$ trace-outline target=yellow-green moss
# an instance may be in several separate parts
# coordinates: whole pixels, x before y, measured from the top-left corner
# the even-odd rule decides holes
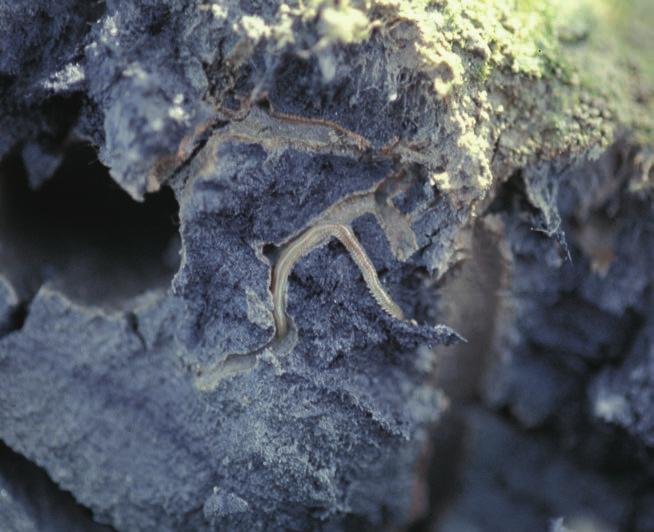
[[[641,143],[654,143],[654,63],[652,59],[654,16],[654,3],[650,0],[288,0],[281,4],[276,21],[268,20],[264,31],[253,31],[261,26],[250,24],[250,33],[266,34],[275,51],[290,45],[300,57],[316,57],[326,83],[333,79],[343,56],[333,52],[340,46],[358,47],[368,40],[384,52],[384,64],[368,64],[365,53],[357,60],[359,69],[381,72],[380,82],[388,92],[389,101],[419,85],[426,108],[406,108],[407,118],[418,124],[414,140],[424,146],[422,156],[437,183],[449,191],[472,203],[486,194],[494,182],[522,166],[562,156],[595,153],[614,140],[619,132],[628,131]]]
[[[395,16],[417,26],[419,38],[414,44],[426,70],[433,68],[435,90],[443,98],[453,88],[469,83],[484,85],[496,70],[573,87],[577,92],[599,97],[626,125],[641,133],[652,129],[651,108],[654,83],[654,4],[651,0],[288,0],[282,3],[278,23],[273,32],[280,45],[293,41],[293,20],[316,21],[317,51],[339,43],[357,43],[369,38],[372,29]]]
[[[390,138],[372,139],[382,143],[397,141],[397,154],[406,162],[419,164],[429,176],[429,181],[451,200],[461,213],[474,213],[492,189],[519,169],[560,158],[568,160],[598,153],[625,131],[638,143],[654,145],[654,60],[654,2],[649,0],[283,0],[276,14],[263,20],[246,16],[240,27],[247,45],[240,47],[249,52],[254,50],[253,42],[266,39],[270,53],[291,52],[304,59],[316,60],[323,77],[318,83],[327,83],[350,70],[362,78],[380,101],[402,103],[403,122],[411,124],[411,129],[385,132]],[[357,90],[353,79],[353,92],[345,105],[355,106],[368,96]],[[650,168],[651,152],[643,152],[643,168]],[[379,121],[386,120],[380,104]]]

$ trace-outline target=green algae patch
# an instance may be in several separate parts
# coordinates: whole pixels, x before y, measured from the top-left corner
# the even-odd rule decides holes
[[[523,165],[568,154],[584,156],[598,152],[626,130],[641,142],[652,142],[652,97],[654,62],[651,51],[653,47],[654,7],[646,0],[619,2],[612,0],[453,0],[440,2],[380,0],[370,5],[387,8],[383,18],[388,26],[395,16],[418,30],[413,34],[417,56],[414,68],[432,79],[435,97],[447,101],[448,111],[457,106],[457,113],[449,113],[451,120],[459,123],[459,145],[478,161],[478,176],[491,171],[490,160],[483,161],[482,154],[492,152],[497,169]],[[447,170],[448,178],[438,180],[456,188],[457,177]],[[482,189],[493,182],[488,176],[477,180]],[[469,179],[458,183],[459,188],[469,185]],[[481,120],[491,122],[485,128]]]

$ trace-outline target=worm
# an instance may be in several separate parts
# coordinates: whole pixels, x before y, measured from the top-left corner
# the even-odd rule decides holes
[[[332,223],[322,223],[308,229],[287,245],[281,252],[273,270],[271,286],[273,297],[273,314],[277,337],[284,337],[288,330],[288,322],[286,311],[288,277],[298,260],[321,244],[334,237],[338,239],[345,247],[360,270],[371,294],[382,309],[391,316],[400,319],[404,318],[402,310],[392,299],[381,284],[374,266],[352,230],[348,225]]]

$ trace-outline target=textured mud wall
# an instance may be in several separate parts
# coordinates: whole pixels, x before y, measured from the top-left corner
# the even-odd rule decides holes
[[[611,2],[395,2],[157,1],[75,2],[0,2],[0,438],[0,529],[231,530],[377,529],[472,530],[651,530],[651,448],[654,443],[652,325],[652,125],[653,71],[644,53],[652,11],[643,0],[619,8]],[[309,247],[291,270],[283,313],[288,315],[289,334],[281,335],[274,273],[292,246],[322,224],[350,226],[389,296],[400,306],[404,319],[383,312],[344,243],[334,238]]]

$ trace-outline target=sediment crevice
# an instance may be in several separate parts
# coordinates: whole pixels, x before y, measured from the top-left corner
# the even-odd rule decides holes
[[[164,189],[141,204],[131,199],[114,184],[107,171],[97,160],[95,151],[84,145],[70,147],[53,176],[35,189],[29,188],[23,166],[17,158],[7,160],[0,169],[0,257],[3,271],[12,283],[21,299],[30,298],[46,283],[82,304],[118,308],[127,300],[147,290],[168,285],[178,264],[177,204],[170,189]]]

